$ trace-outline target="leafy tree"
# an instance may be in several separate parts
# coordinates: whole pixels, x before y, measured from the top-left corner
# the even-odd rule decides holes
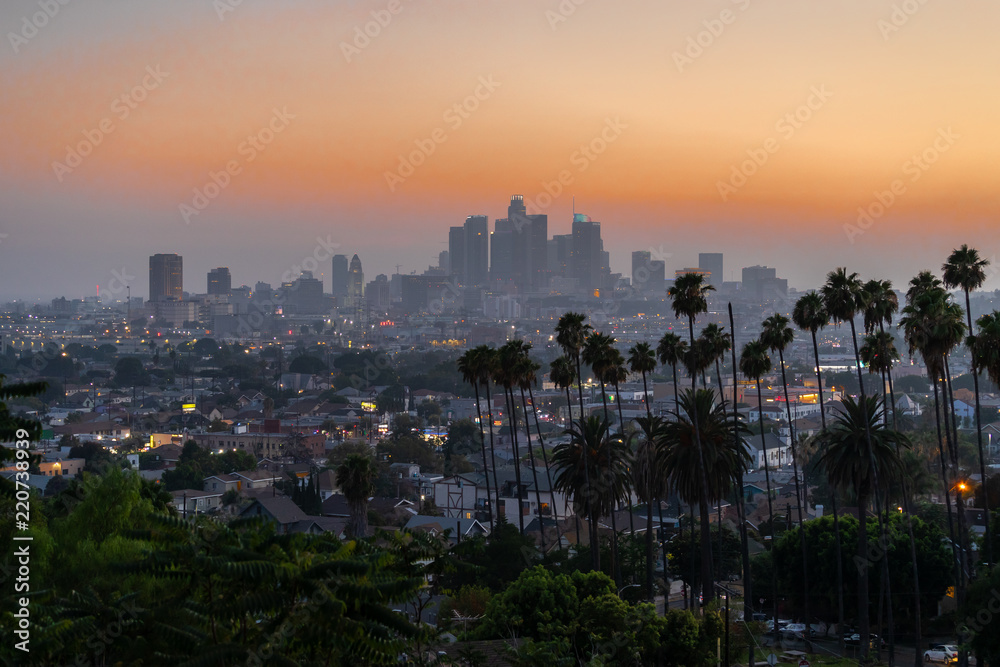
[[[145,386],[149,385],[149,375],[145,370],[141,361],[138,357],[130,356],[120,358],[114,367],[115,377],[115,384],[120,387]]]
[[[308,355],[302,355],[292,360],[288,367],[288,372],[312,375],[321,375],[327,373],[328,369],[321,359]]]

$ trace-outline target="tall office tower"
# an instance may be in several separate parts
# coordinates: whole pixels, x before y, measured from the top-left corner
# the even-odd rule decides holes
[[[712,272],[707,281],[717,289],[721,288],[724,281],[723,266],[723,253],[699,253],[699,268]]]
[[[649,281],[650,265],[652,261],[650,251],[632,251],[632,257],[631,280],[632,287],[637,291],[645,293],[649,291]]]
[[[445,275],[452,275],[452,267],[450,253],[448,250],[444,250],[439,253],[438,263],[437,268]]]
[[[513,225],[513,260],[512,269],[514,281],[520,291],[535,291],[548,287],[549,279],[547,241],[547,215],[527,214],[523,195],[512,195],[508,210],[508,219]]]
[[[182,257],[176,254],[157,254],[149,257],[149,302],[172,300],[183,300]]]
[[[560,277],[566,279],[572,279],[571,270],[573,238],[572,233],[562,235],[554,235],[548,243],[549,251],[548,255],[549,261],[549,272],[552,277]]]
[[[357,254],[354,254],[351,260],[349,270],[348,293],[348,297],[354,302],[364,296],[364,277],[361,262]]]
[[[229,295],[231,292],[231,275],[228,267],[220,267],[210,271],[207,276],[207,294],[212,295]]]
[[[496,287],[512,283],[514,276],[514,224],[508,219],[495,219],[494,228],[490,242],[490,280]]]
[[[449,228],[448,250],[449,266],[440,268],[447,268],[450,275],[455,277],[462,284],[466,284],[466,257],[467,247],[465,226],[454,226]]]
[[[592,221],[589,216],[581,214],[574,214],[572,229],[573,242],[571,263],[573,275],[577,282],[577,289],[591,295],[601,288],[602,278],[601,273],[603,246],[600,234],[600,223]]]
[[[776,274],[776,269],[759,265],[742,269],[742,289],[747,298],[756,299],[764,302],[787,297],[787,280],[778,278]]]
[[[334,255],[332,258],[332,293],[335,299],[340,299],[347,297],[349,289],[349,265],[348,258],[344,255]]]
[[[464,226],[464,242],[465,252],[463,258],[463,284],[467,286],[478,286],[485,285],[489,278],[489,244],[488,217],[484,215],[467,216]],[[455,257],[453,253],[452,260],[454,269]],[[453,269],[453,274],[457,273]]]
[[[391,302],[390,297],[390,284],[388,278],[385,274],[378,274],[374,280],[367,283],[365,290],[365,299],[368,306],[379,311],[383,311],[389,308]]]

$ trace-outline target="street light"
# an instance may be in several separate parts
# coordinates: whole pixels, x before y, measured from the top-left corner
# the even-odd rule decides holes
[[[618,596],[621,597],[621,593],[625,590],[629,588],[635,587],[639,587],[641,585],[639,584],[631,584],[625,586],[618,591]]]

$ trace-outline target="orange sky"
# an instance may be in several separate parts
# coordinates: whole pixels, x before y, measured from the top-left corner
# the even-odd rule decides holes
[[[71,272],[60,267],[37,292],[67,295],[74,284],[105,284],[110,270],[124,260],[143,271],[145,255],[180,251],[192,273],[185,286],[200,292],[203,270],[228,263],[237,282],[272,281],[323,234],[334,234],[346,254],[361,253],[367,273],[420,270],[435,262],[449,227],[473,212],[502,217],[509,194],[521,193],[534,202],[561,173],[566,185],[548,206],[550,234],[568,230],[571,202],[603,222],[614,268],[628,273],[628,250],[671,246],[679,268],[696,261],[697,251],[724,250],[729,270],[764,262],[805,288],[838,263],[904,280],[921,268],[935,268],[950,248],[966,241],[992,257],[1000,237],[996,229],[1000,93],[999,5],[968,0],[894,2],[849,0],[836,3],[740,1],[681,2],[574,0],[399,1],[396,15],[386,13],[392,2],[245,1],[220,18],[209,1],[137,2],[113,9],[77,1],[61,8],[31,39],[10,42],[39,4],[16,0],[0,9],[8,44],[0,48],[0,118],[6,139],[0,155],[3,273],[7,285],[44,252],[63,268],[68,252],[84,260]],[[236,166],[227,186],[186,225],[182,208],[229,162]],[[859,206],[869,207],[895,183],[899,196],[864,234],[852,234]],[[293,116],[260,151],[243,142],[272,123],[275,108]],[[387,178],[419,144],[434,147],[404,179]],[[101,141],[72,171],[61,168],[70,145],[87,147],[87,133]],[[386,22],[368,44],[344,57],[357,29],[376,31],[372,11]],[[889,30],[894,4],[919,9]],[[128,108],[120,97],[144,82],[143,100]],[[72,242],[65,251],[52,245],[56,235]],[[467,99],[463,116],[448,110]],[[580,149],[589,144],[603,152],[588,156]],[[933,164],[912,162],[923,153]],[[166,74],[157,82],[147,68]]]

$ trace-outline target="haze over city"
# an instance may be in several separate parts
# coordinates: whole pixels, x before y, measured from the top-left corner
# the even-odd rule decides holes
[[[400,2],[392,14],[385,3],[255,2],[55,2],[51,17],[31,22],[41,5],[21,0],[0,6],[6,46],[0,50],[1,114],[6,136],[0,166],[1,298],[81,298],[109,285],[114,271],[143,276],[150,253],[178,252],[197,275],[223,263],[231,268],[235,283],[275,282],[314,247],[319,236],[364,259],[368,273],[419,272],[435,261],[450,227],[477,213],[499,219],[511,194],[520,193],[549,219],[549,234],[569,233],[573,208],[602,222],[612,270],[628,275],[630,251],[653,248],[668,252],[667,272],[693,265],[699,252],[725,252],[738,266],[773,265],[797,288],[815,287],[833,264],[902,282],[964,240],[973,238],[987,257],[994,256],[998,142],[996,72],[1000,50],[992,36],[1000,6],[969,2],[791,4],[753,1],[692,3],[528,2]],[[193,216],[182,211],[234,160],[239,173]],[[858,236],[859,207],[869,210],[897,186],[886,209]],[[89,138],[99,140],[74,168],[73,152]],[[255,148],[246,141],[269,127],[280,128]]]

